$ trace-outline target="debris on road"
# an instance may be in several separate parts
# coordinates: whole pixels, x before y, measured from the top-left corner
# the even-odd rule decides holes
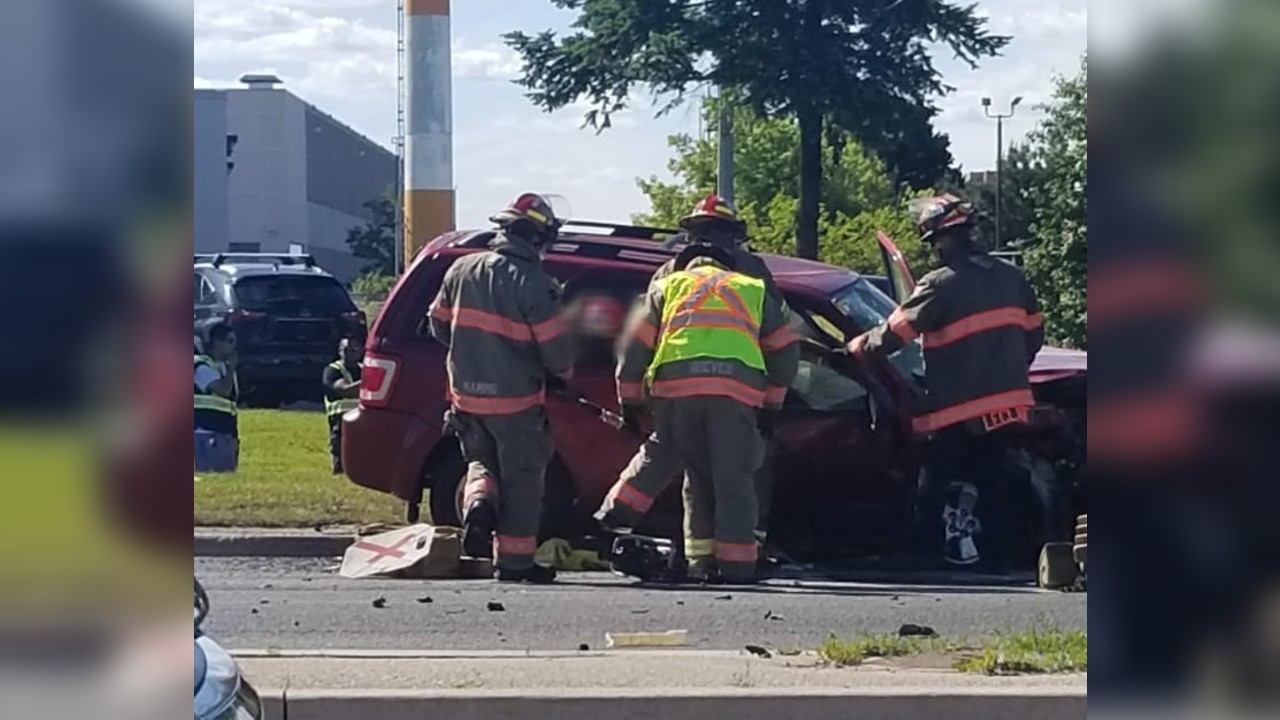
[[[682,606],[686,603],[682,600],[676,600],[676,605],[678,606]]]
[[[590,646],[586,643],[580,643],[577,649],[581,652],[590,651]]]
[[[716,596],[715,599],[718,600],[731,600],[733,599],[731,594],[726,594],[724,595]]]
[[[766,648],[756,645],[747,645],[743,648],[753,655],[767,659],[772,657],[772,655]]]
[[[270,600],[265,598],[261,598],[260,600],[259,598],[259,604],[262,605],[268,605],[270,602]]]
[[[295,620],[293,623],[293,626],[296,627],[300,627],[300,621]]]
[[[265,583],[260,586],[260,589],[273,589],[274,585],[271,583]]]
[[[387,600],[384,596],[379,596],[372,601],[372,607],[379,609],[384,609],[387,605]]]
[[[505,612],[505,607],[502,602],[491,601],[487,603],[486,608],[489,612]]]
[[[909,623],[901,625],[898,631],[898,637],[937,637],[938,633],[931,627]]]
[[[781,622],[786,620],[785,616],[775,613],[771,610],[767,610],[764,619],[773,621],[777,621]]]
[[[259,610],[255,607],[256,608],[251,608],[251,614],[258,614]]]
[[[607,648],[636,647],[671,647],[687,645],[687,630],[671,630],[663,632],[609,633],[605,635]]]
[[[640,608],[638,609],[631,609],[631,614],[641,615],[649,613],[651,611],[647,608]]]
[[[416,602],[423,604],[429,604],[435,602],[432,596],[427,595],[416,598]]]

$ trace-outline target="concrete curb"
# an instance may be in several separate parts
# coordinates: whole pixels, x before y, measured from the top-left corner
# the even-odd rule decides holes
[[[289,720],[407,720],[430,717],[434,720],[461,720],[554,717],[558,720],[653,720],[704,720],[709,717],[733,717],[737,720],[805,720],[812,718],[865,717],[886,720],[931,720],[942,717],[952,720],[1076,720],[1087,715],[1087,692],[1058,689],[979,689],[963,691],[905,687],[873,690],[809,689],[719,689],[691,690],[637,689],[491,691],[475,690],[400,691],[285,690],[283,703]]]
[[[194,536],[194,557],[302,557],[306,558],[341,557],[353,540],[353,535],[338,535],[318,533],[303,534],[237,533],[197,532]]]

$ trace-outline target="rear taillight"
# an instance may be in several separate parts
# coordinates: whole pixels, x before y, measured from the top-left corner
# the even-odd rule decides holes
[[[262,319],[266,317],[265,313],[248,311],[237,309],[227,314],[227,321],[233,324],[240,322],[258,320]]]
[[[363,405],[370,407],[383,407],[388,404],[390,393],[396,378],[399,361],[390,357],[366,352],[362,370],[360,400]]]
[[[357,311],[342,313],[343,318],[351,322],[358,324],[363,327],[367,327],[367,315],[362,311],[357,310]]]

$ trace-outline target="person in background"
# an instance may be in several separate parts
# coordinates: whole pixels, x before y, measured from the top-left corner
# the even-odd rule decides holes
[[[1013,550],[1008,500],[1013,480],[1004,467],[1011,428],[1025,422],[1034,401],[1027,370],[1043,344],[1043,319],[1034,290],[1020,268],[993,257],[974,242],[973,229],[976,218],[972,206],[949,194],[924,200],[916,222],[922,239],[937,252],[940,267],[922,278],[912,295],[881,325],[853,339],[846,348],[855,357],[888,356],[921,336],[926,364],[927,408],[913,419],[914,431],[929,439],[920,532],[927,553],[941,551],[947,563],[979,567],[998,574],[1007,571]]]
[[[199,472],[234,472],[238,465],[239,447],[236,403],[238,399],[236,336],[230,324],[220,321],[209,328],[206,346],[208,354],[194,356],[194,447],[195,469]]]
[[[332,473],[336,475],[343,473],[341,454],[342,416],[348,411],[358,407],[361,384],[362,363],[364,351],[363,344],[354,338],[346,337],[339,341],[338,350],[339,358],[324,368],[322,382],[324,390],[325,409],[329,426],[329,445]]]

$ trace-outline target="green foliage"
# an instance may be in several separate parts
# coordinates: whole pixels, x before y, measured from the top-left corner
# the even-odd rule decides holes
[[[822,147],[824,186],[818,214],[822,261],[869,273],[883,274],[883,264],[874,234],[881,229],[893,238],[915,269],[922,271],[931,265],[927,250],[923,248],[882,161],[867,151],[850,133],[829,133]],[[760,251],[793,255],[798,203],[799,131],[795,120],[763,118],[748,108],[735,108],[735,192],[739,207],[749,225],[752,247]],[[717,138],[695,139],[687,135],[674,135],[667,140],[676,153],[667,165],[676,180],[668,184],[653,177],[636,181],[651,203],[651,213],[635,215],[635,222],[672,228],[704,195],[714,191],[716,183]],[[709,121],[716,116],[718,100],[709,100],[703,107]]]
[[[1003,191],[1001,221],[1002,249],[1015,248],[1032,240],[1032,227],[1034,220],[1034,199],[1031,194],[1044,180],[1043,166],[1037,165],[1030,142],[1011,146],[1005,156],[1003,166]],[[977,231],[978,242],[988,249],[996,249],[994,220],[996,211],[995,196],[995,181],[985,181],[968,182],[961,191],[982,215]]]
[[[822,141],[829,118],[839,117],[846,127],[875,134],[876,148],[917,142],[927,128],[934,98],[950,90],[931,61],[938,43],[972,66],[979,58],[997,54],[1009,38],[990,34],[975,5],[961,6],[940,0],[927,3],[887,3],[882,0],[847,0],[838,3],[787,0],[552,0],[558,8],[578,11],[570,32],[562,38],[550,30],[533,35],[513,31],[503,37],[524,60],[524,73],[517,82],[529,90],[528,96],[537,106],[554,111],[583,98],[590,105],[584,123],[600,130],[609,127],[611,115],[627,106],[632,91],[640,86],[662,99],[659,114],[682,102],[689,90],[709,84],[731,89],[741,102],[762,117],[797,119],[801,143],[797,195],[796,250],[802,257],[817,257],[822,183]],[[911,135],[896,138],[887,130],[904,125],[904,118],[913,119]],[[912,159],[909,147],[894,163]]]
[[[351,288],[352,294],[365,298],[374,298],[381,299],[386,297],[394,286],[397,280],[396,276],[375,272],[366,272],[352,282]]]
[[[363,272],[390,276],[394,276],[396,268],[396,249],[395,245],[396,225],[396,205],[391,198],[382,198],[365,202],[364,207],[368,209],[372,215],[372,219],[363,226],[349,228],[346,241],[354,256],[368,261],[363,268]]]
[[[1082,348],[1087,345],[1087,244],[1088,228],[1087,205],[1087,60],[1082,58],[1080,70],[1074,78],[1059,78],[1053,102],[1048,109],[1048,116],[1030,136],[1032,156],[1040,175],[1027,193],[1033,209],[1032,242],[1025,255],[1027,273],[1035,286],[1045,313],[1048,339],[1052,343]]]

